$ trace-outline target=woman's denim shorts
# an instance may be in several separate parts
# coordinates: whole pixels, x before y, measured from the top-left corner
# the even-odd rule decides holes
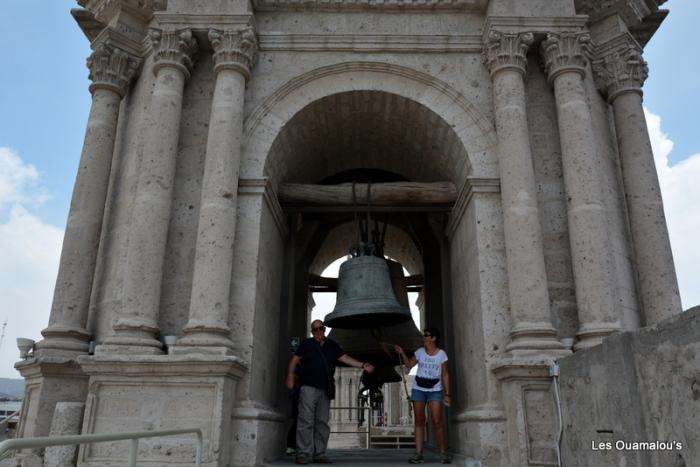
[[[443,391],[423,391],[413,388],[411,392],[411,400],[414,402],[422,402],[426,403],[434,401],[442,402],[443,398]]]

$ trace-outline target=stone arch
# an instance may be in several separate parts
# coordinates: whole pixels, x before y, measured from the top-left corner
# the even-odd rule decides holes
[[[454,181],[457,186],[463,186],[467,175],[483,177],[497,177],[496,137],[493,125],[476,106],[448,84],[427,74],[403,66],[374,62],[346,62],[316,69],[292,79],[282,86],[253,111],[247,120],[244,131],[244,148],[241,169],[241,178],[257,178],[270,175],[274,187],[281,181],[278,172],[285,170],[272,167],[276,161],[271,160],[271,150],[275,141],[282,130],[294,116],[314,101],[337,94],[358,91],[373,91],[399,96],[426,108],[446,123],[466,152],[467,160],[464,169],[459,171]]]
[[[347,247],[353,244],[357,236],[357,228],[353,221],[335,226],[328,234],[318,251],[309,269],[311,273],[320,275],[333,261],[347,253]],[[423,266],[421,254],[410,235],[402,229],[390,224],[387,228],[385,246],[385,254],[401,263],[410,274],[423,274]]]

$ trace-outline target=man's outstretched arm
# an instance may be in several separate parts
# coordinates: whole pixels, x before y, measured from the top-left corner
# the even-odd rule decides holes
[[[368,373],[372,373],[374,370],[374,366],[367,362],[364,363],[351,357],[347,353],[338,358],[338,360],[352,367],[357,368],[365,369]]]

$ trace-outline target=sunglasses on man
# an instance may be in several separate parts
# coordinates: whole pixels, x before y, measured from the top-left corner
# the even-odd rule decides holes
[[[311,328],[311,331],[314,332],[324,330],[327,328],[324,326],[318,326],[320,327]]]

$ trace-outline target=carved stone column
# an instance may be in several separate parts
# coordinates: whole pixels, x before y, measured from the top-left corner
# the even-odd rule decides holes
[[[678,287],[659,183],[642,103],[642,86],[648,75],[647,63],[642,58],[640,47],[631,38],[625,37],[604,54],[594,65],[597,78],[613,107],[625,193],[638,276],[642,310],[645,325],[651,325],[682,311]]]
[[[564,350],[564,346],[557,340],[556,332],[551,322],[548,288],[534,172],[529,140],[524,79],[527,61],[527,51],[534,39],[531,33],[518,34],[490,31],[484,48],[483,59],[491,74],[492,79],[498,144],[507,267],[512,324],[511,341],[507,348],[512,351],[554,349]]]
[[[600,184],[600,161],[597,153],[591,113],[587,102],[584,81],[591,36],[582,32],[566,32],[558,34],[549,34],[540,47],[548,77],[554,88],[561,144],[564,179],[568,203],[568,218],[573,270],[580,326],[577,335],[578,341],[575,348],[586,348],[600,343],[604,337],[622,328],[617,314],[614,287],[615,281],[611,270],[610,251],[602,188]]]
[[[53,302],[48,327],[41,332],[45,339],[37,344],[38,353],[62,354],[66,356],[87,352],[90,336],[85,329],[88,317],[88,311],[113,154],[120,102],[137,70],[140,62],[137,58],[106,41],[96,45],[86,64],[90,71],[92,102],[65,234]]]
[[[257,44],[253,28],[249,27],[241,31],[210,31],[209,36],[214,52],[216,81],[211,113],[203,178],[189,319],[184,331],[185,336],[179,340],[175,350],[179,352],[178,347],[185,346],[183,351],[187,352],[187,346],[193,346],[215,352],[230,353],[232,346],[228,322],[234,238],[236,223],[237,193],[243,123],[245,82],[249,79]]]
[[[114,334],[104,342],[111,346],[122,346],[139,353],[159,353],[162,345],[154,336],[159,332],[157,324],[164,258],[170,214],[170,210],[175,171],[184,85],[192,65],[192,56],[197,50],[196,40],[189,29],[174,31],[154,30],[149,33],[154,55],[154,71],[156,78],[149,110],[151,126],[147,129],[140,170],[137,191],[133,207],[124,275],[123,296],[123,307],[113,324]]]

